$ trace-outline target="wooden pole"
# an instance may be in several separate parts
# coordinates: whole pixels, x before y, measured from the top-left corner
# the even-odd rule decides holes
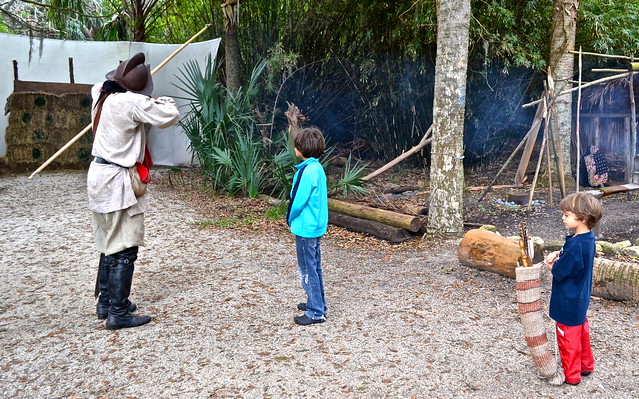
[[[486,186],[486,187],[478,199],[478,202],[481,202],[490,189],[493,185],[499,176],[505,169],[510,162],[514,157],[515,155],[524,144],[527,140],[529,135],[531,135],[534,129],[531,129],[521,141],[505,162],[497,173],[494,177],[490,184]],[[538,119],[535,123],[540,123],[542,119]]]
[[[580,186],[580,166],[581,158],[580,125],[580,113],[582,89],[581,85],[582,77],[582,47],[580,46],[578,59],[579,75],[577,107],[576,130],[576,161],[576,192],[579,192]]]
[[[390,162],[373,172],[362,178],[362,180],[367,181],[375,177],[399,163],[403,160],[407,158],[411,155],[419,151],[428,144],[432,141],[431,132],[432,134],[433,125],[431,125],[426,132],[423,137],[418,144],[409,150],[403,153],[399,156]]]
[[[626,56],[614,55],[609,55],[591,52],[585,52],[581,53],[584,55],[588,55],[601,57],[617,59],[624,59],[631,60],[631,57]],[[569,53],[576,54],[578,54],[578,52],[573,50],[569,50]]]
[[[534,118],[534,122],[530,130],[534,130],[533,134],[527,134],[528,138],[517,170],[515,176],[515,185],[523,185],[527,168],[536,142],[541,123],[544,118],[545,107],[545,103],[540,103],[537,108],[537,110]]]
[[[546,151],[546,167],[548,175],[549,200],[549,204],[552,208],[554,206],[553,199],[553,188],[552,173],[551,152],[550,147],[550,143],[547,139],[544,150]],[[546,129],[548,128],[546,124]],[[547,130],[545,132],[546,135]]]
[[[548,132],[548,123],[546,123],[546,129],[545,127],[539,154],[539,155],[535,172],[529,195],[528,203],[527,207],[530,211],[532,204],[532,200],[538,177],[539,172],[543,158],[544,152],[544,148],[546,143],[546,139]],[[548,119],[546,116],[545,120],[548,121]],[[547,112],[544,113],[547,115]]]
[[[92,123],[91,123],[75,136],[45,162],[28,177],[28,179],[32,179],[34,176],[45,168],[72,145],[76,142],[86,133],[92,128]],[[158,71],[168,62],[173,58],[180,52],[189,44],[199,36],[211,26],[208,24],[186,42],[177,49],[163,61],[151,71],[151,75],[155,74]]]
[[[566,196],[566,192],[563,159],[563,153],[561,144],[561,140],[559,128],[558,117],[555,104],[554,103],[555,98],[554,81],[549,69],[548,75],[549,117],[553,125],[549,135],[549,140],[553,140],[555,143],[555,158],[557,162],[557,168],[561,194],[562,198]]]
[[[631,67],[630,76],[630,94],[631,116],[631,132],[630,149],[629,172],[629,176],[626,176],[626,181],[630,183],[634,183],[635,159],[636,155],[637,135],[636,109],[634,89],[634,68]],[[631,60],[634,61],[634,55]]]
[[[582,84],[581,87],[584,88],[614,80],[626,77],[630,74],[627,72],[623,73],[595,80],[588,83]],[[579,89],[579,87],[573,87],[573,88],[566,90],[561,91],[556,97],[570,93]],[[540,103],[543,99],[540,99],[523,105],[522,108],[526,108]]]
[[[73,58],[71,57],[68,58],[69,70],[69,75],[70,83],[73,84],[75,83],[74,73],[74,69]]]

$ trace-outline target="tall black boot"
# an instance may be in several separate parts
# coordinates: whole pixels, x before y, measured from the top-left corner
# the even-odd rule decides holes
[[[147,323],[151,321],[151,316],[133,316],[128,309],[128,299],[130,292],[134,267],[134,263],[137,258],[137,247],[133,247],[112,255],[115,260],[111,265],[108,286],[111,303],[106,323],[107,329],[112,330],[139,326]]]
[[[101,320],[107,319],[108,313],[111,303],[109,295],[108,284],[111,264],[113,263],[114,258],[101,252],[95,288],[95,296],[97,299],[96,310],[97,318]],[[136,305],[127,300],[129,312],[133,312],[137,309]]]

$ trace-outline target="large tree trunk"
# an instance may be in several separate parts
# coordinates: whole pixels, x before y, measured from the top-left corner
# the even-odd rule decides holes
[[[225,29],[224,41],[225,59],[225,64],[226,84],[228,89],[233,93],[237,93],[241,85],[241,77],[240,54],[238,39],[239,9],[239,0],[227,0],[222,2],[222,7],[224,15]]]
[[[575,47],[577,12],[579,4],[579,0],[554,0],[553,9],[552,35],[551,37],[549,66],[555,85],[555,95],[572,87],[568,80],[574,77],[574,55],[570,53]],[[554,133],[560,135],[561,147],[556,151],[562,151],[564,175],[571,180],[571,142],[572,120],[572,94],[568,93],[557,98],[555,103],[559,127],[559,132]]]
[[[431,149],[429,214],[427,230],[428,236],[432,238],[450,238],[460,236],[463,230],[463,139],[468,51],[470,11],[470,0],[437,0],[438,31],[433,114],[433,141]]]

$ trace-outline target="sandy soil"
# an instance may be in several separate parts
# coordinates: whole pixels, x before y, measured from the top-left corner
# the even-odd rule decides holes
[[[273,228],[235,229],[216,227],[210,223],[211,207],[203,214],[185,194],[159,185],[150,189],[147,219],[147,241],[136,264],[132,300],[138,304],[140,313],[154,316],[152,323],[135,329],[108,331],[95,316],[93,289],[98,257],[94,249],[85,193],[84,173],[46,173],[30,182],[25,176],[0,177],[0,353],[0,397],[8,398],[266,398],[274,397],[361,398],[415,397],[420,398],[639,398],[639,311],[636,306],[593,298],[589,314],[597,370],[579,385],[555,387],[538,378],[524,340],[515,300],[514,280],[458,264],[455,241],[440,243],[414,242],[394,247],[355,234],[345,235],[341,229],[331,228],[323,241],[324,274],[329,310],[326,323],[304,327],[296,326],[292,320],[303,294],[299,285],[292,237],[275,222]],[[544,274],[544,299],[547,304],[549,276]],[[550,320],[546,320],[550,339],[554,341]]]

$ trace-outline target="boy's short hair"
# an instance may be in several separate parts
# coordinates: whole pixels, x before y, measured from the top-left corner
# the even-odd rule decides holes
[[[603,208],[599,200],[590,194],[582,192],[570,194],[561,200],[560,207],[563,212],[571,212],[580,220],[584,222],[588,227],[590,229],[596,225],[603,216]]]
[[[325,141],[322,132],[316,127],[309,127],[298,130],[294,135],[294,146],[306,159],[311,157],[318,158],[324,153],[325,147]]]

